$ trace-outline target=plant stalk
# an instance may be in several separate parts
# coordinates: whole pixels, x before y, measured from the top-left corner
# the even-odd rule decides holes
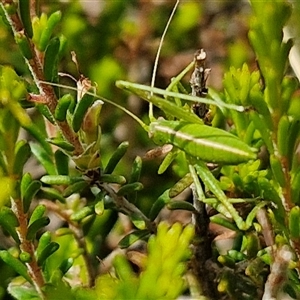
[[[42,289],[45,283],[41,270],[37,263],[34,252],[35,250],[33,243],[26,238],[28,225],[27,223],[28,217],[27,219],[27,214],[24,213],[23,208],[22,202],[18,199],[11,199],[11,207],[19,222],[19,227],[17,227],[17,232],[20,242],[20,248],[22,252],[26,252],[30,254],[31,261],[26,263],[27,268],[30,276],[31,277],[36,290],[42,299],[46,299],[43,292]]]

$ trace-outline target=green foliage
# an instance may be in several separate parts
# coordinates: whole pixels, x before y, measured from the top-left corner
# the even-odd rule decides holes
[[[138,9],[134,1],[108,1],[102,9],[100,21],[84,18],[78,2],[71,3],[68,10],[60,3],[60,10],[55,10],[56,2],[51,3],[49,10],[33,17],[31,1],[0,1],[1,16],[0,35],[10,29],[28,70],[15,63],[19,60],[8,54],[8,66],[0,65],[0,224],[5,243],[0,243],[1,279],[8,265],[10,270],[0,291],[0,299],[6,299],[5,290],[16,299],[176,299],[184,294],[194,299],[277,299],[283,293],[297,300],[300,296],[299,260],[300,246],[300,170],[298,153],[299,141],[299,81],[291,75],[288,58],[293,42],[283,38],[283,30],[295,8],[288,1],[251,1],[252,12],[248,35],[259,67],[254,68],[243,59],[251,56],[239,44],[230,46],[229,55],[238,54],[224,75],[222,91],[207,90],[206,83],[210,69],[206,68],[206,51],[196,52],[195,57],[164,89],[122,80],[142,81],[137,53],[154,55],[141,41],[151,35],[148,24],[153,26],[154,38],[161,36],[161,19],[167,19],[164,10],[146,3]],[[205,19],[205,7],[195,2],[181,2],[164,46],[163,55],[175,55],[177,51],[194,46],[192,40],[181,37],[194,34],[199,16]],[[126,108],[122,89],[145,100],[149,103],[148,119],[137,107],[134,113]],[[126,127],[119,117],[120,112],[127,114],[148,134],[148,138],[129,124],[131,136],[117,138],[117,131]],[[150,151],[142,158],[143,149],[135,148],[143,140],[147,148],[156,144],[160,147]],[[193,69],[190,96],[184,77]],[[72,66],[65,56],[68,41],[72,48]],[[186,226],[172,220],[174,211],[178,212]],[[139,27],[132,16],[139,14],[145,25]],[[76,88],[62,83],[69,77],[76,81]],[[231,239],[231,245],[225,247],[218,240]],[[155,182],[154,169],[163,177]],[[78,72],[82,69],[98,84]],[[158,157],[164,157],[159,167],[155,164]],[[38,173],[32,165],[32,160],[38,163]],[[80,63],[85,54],[89,63]],[[110,99],[97,95],[96,90]],[[118,61],[122,56],[126,64]],[[153,113],[152,105],[159,109]],[[69,73],[77,74],[75,79]],[[6,40],[6,53],[9,45]]]
[[[117,278],[105,275],[98,278],[96,284],[96,293],[99,298],[112,299],[175,299],[185,290],[185,283],[181,275],[185,272],[185,266],[184,261],[190,257],[191,253],[188,247],[194,234],[194,230],[192,226],[188,226],[184,228],[179,223],[175,223],[170,229],[167,224],[162,222],[158,226],[156,235],[151,236],[148,242],[148,257],[143,260],[143,271],[137,278],[127,261],[123,256],[117,256],[114,261],[114,265]],[[110,288],[106,288],[102,289],[103,285]]]

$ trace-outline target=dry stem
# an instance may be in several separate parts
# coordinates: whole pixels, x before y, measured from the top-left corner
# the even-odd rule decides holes
[[[20,248],[22,252],[26,252],[30,254],[31,261],[26,263],[27,268],[29,274],[32,279],[34,285],[41,298],[43,299],[45,298],[42,289],[45,283],[44,280],[43,275],[40,268],[37,263],[34,252],[35,250],[33,243],[26,238],[27,234],[27,228],[28,230],[27,223],[27,214],[24,213],[23,208],[22,202],[18,199],[11,199],[11,207],[19,222],[19,227],[17,227],[17,233],[19,237],[20,243]]]

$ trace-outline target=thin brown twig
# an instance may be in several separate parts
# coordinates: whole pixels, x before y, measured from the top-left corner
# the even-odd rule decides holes
[[[79,248],[83,250],[82,256],[85,263],[86,269],[87,269],[88,285],[90,287],[94,286],[95,280],[95,272],[94,270],[92,261],[91,261],[89,253],[87,249],[87,245],[81,228],[80,227],[78,223],[74,222],[70,219],[70,214],[69,214],[64,210],[62,210],[60,206],[53,202],[46,200],[42,200],[40,203],[45,205],[49,211],[52,211],[57,215],[63,220],[67,222],[70,230],[73,232],[73,235]]]
[[[156,232],[156,228],[153,222],[152,222],[144,215],[142,211],[141,211],[134,205],[128,201],[125,197],[119,196],[118,196],[114,190],[110,185],[106,183],[102,183],[100,186],[109,194],[114,201],[115,204],[118,209],[122,212],[130,216],[131,215],[136,215],[138,216],[144,221],[147,228],[150,232]]]
[[[217,290],[216,284],[213,282],[212,278],[215,277],[215,271],[209,263],[212,257],[212,247],[211,249],[212,238],[211,234],[209,230],[209,217],[206,210],[206,205],[199,198],[196,190],[194,184],[191,186],[193,197],[193,204],[197,212],[193,216],[193,222],[195,226],[195,235],[196,237],[193,244],[193,250],[194,254],[193,258],[191,262],[192,271],[195,276],[202,291],[202,296],[204,296],[211,300],[218,299]]]
[[[27,220],[27,215],[24,213],[22,203],[19,199],[11,199],[11,207],[19,222],[19,226],[16,228],[17,232],[20,242],[20,248],[22,252],[26,252],[30,254],[31,261],[27,262],[26,265],[28,270],[28,274],[29,274],[38,293],[42,299],[46,299],[42,290],[45,283],[41,270],[37,263],[35,256],[35,249],[33,243],[26,238],[27,234],[28,227]]]

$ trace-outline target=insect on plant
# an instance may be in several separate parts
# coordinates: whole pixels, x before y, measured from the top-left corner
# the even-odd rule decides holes
[[[92,103],[91,97],[113,105],[126,113],[139,123],[149,136],[157,145],[161,146],[168,144],[173,146],[172,151],[167,154],[160,168],[159,173],[161,173],[170,165],[177,155],[180,150],[184,152],[189,164],[198,166],[197,173],[206,173],[206,167],[202,162],[224,165],[235,165],[253,160],[257,157],[256,150],[248,145],[233,134],[224,130],[204,124],[205,119],[207,115],[209,105],[213,105],[223,109],[234,110],[238,112],[246,111],[244,107],[207,98],[208,90],[206,86],[206,81],[211,69],[205,68],[206,52],[202,49],[196,52],[193,60],[179,75],[172,79],[171,83],[165,90],[129,82],[125,81],[116,81],[117,87],[131,92],[144,99],[149,102],[149,114],[150,124],[146,124],[137,116],[123,107],[90,91],[85,91],[85,96],[89,95],[89,105],[80,105],[85,99],[80,100],[75,112],[80,110],[80,116],[83,118]],[[217,198],[225,209],[230,212],[232,217],[236,222],[238,227],[243,230],[249,228],[250,224],[253,219],[254,215],[250,215],[249,220],[244,222],[238,214],[223,192],[218,188],[213,177],[209,175],[211,188],[216,190],[218,195]],[[192,91],[191,95],[180,93],[181,79],[194,68],[190,82]],[[152,105],[158,106],[170,119],[160,117],[156,119],[153,115]],[[158,62],[158,57],[163,38],[169,24],[169,21],[161,40],[161,43],[158,51],[152,78],[152,85],[154,84],[156,67]],[[77,89],[55,83],[43,82],[51,85],[63,88],[76,90]],[[192,102],[192,109],[184,104],[186,102]],[[82,112],[78,107],[83,106]]]
[[[175,97],[189,101],[193,101],[203,105],[212,104],[221,107],[227,107],[241,111],[245,110],[242,106],[229,105],[225,103],[215,102],[209,99],[172,92],[123,81],[117,81],[116,85],[121,88],[128,90],[138,95],[162,109],[166,113],[171,115],[178,120],[166,120],[161,118],[155,119],[148,125],[131,112],[115,103],[92,92],[86,92],[86,94],[99,99],[105,103],[109,103],[119,108],[135,119],[148,133],[150,138],[159,145],[170,144],[184,151],[189,155],[197,159],[207,162],[226,164],[237,164],[251,160],[256,158],[255,150],[246,144],[234,135],[221,129],[212,127],[204,124],[202,120],[192,112],[165,99],[155,95],[150,96],[153,92],[161,94],[168,97]],[[76,89],[63,85],[45,82],[45,83],[63,88]],[[176,77],[174,81],[179,80]],[[85,107],[86,111],[89,106]]]
[[[208,105],[214,105],[239,111],[244,111],[244,107],[220,102],[204,98],[207,94],[206,81],[211,69],[205,68],[206,52],[202,49],[197,51],[194,56],[194,60],[177,76],[172,81],[166,90],[154,88],[155,78],[159,56],[165,35],[179,3],[179,0],[175,4],[161,38],[154,65],[152,77],[151,87],[123,81],[116,81],[117,87],[127,90],[139,96],[149,102],[149,118],[151,122],[148,126],[140,119],[126,109],[106,99],[88,91],[84,91],[86,95],[90,95],[89,99],[90,103],[86,105],[79,101],[84,110],[78,109],[82,118],[91,104],[91,97],[98,98],[104,102],[109,103],[121,109],[135,119],[148,133],[150,138],[159,145],[170,144],[184,151],[189,155],[195,158],[208,162],[227,164],[236,164],[257,158],[254,150],[235,136],[220,129],[205,125],[201,119],[207,117]],[[180,80],[194,67],[190,82],[192,90],[192,95],[188,95],[175,92],[179,89]],[[153,115],[152,105],[156,105],[173,119],[172,121],[166,120],[162,120],[162,118],[155,119]],[[189,101],[193,101],[192,112],[183,107],[181,103],[182,100]],[[60,87],[68,88],[68,87],[53,83],[51,84]],[[159,97],[156,94],[164,96],[164,98]],[[169,100],[175,98],[175,102]]]
[[[209,186],[211,190],[216,191],[216,196],[222,207],[229,212],[231,216],[241,230],[245,230],[249,228],[257,210],[266,204],[262,202],[257,206],[253,210],[246,221],[241,218],[222,190],[218,186],[217,181],[207,168],[202,162],[206,162],[224,165],[234,165],[250,161],[255,160],[257,156],[254,149],[234,135],[221,129],[203,124],[203,120],[198,117],[193,111],[170,101],[170,97],[194,102],[207,105],[215,105],[219,107],[233,109],[240,112],[244,111],[244,107],[225,103],[217,102],[211,99],[188,95],[170,91],[170,86],[168,91],[160,89],[123,81],[117,81],[116,85],[121,88],[132,92],[158,107],[168,115],[172,116],[172,120],[168,120],[161,118],[156,119],[150,115],[151,123],[148,125],[127,109],[113,102],[94,93],[87,91],[86,95],[102,100],[105,103],[109,103],[122,110],[129,115],[139,123],[149,135],[154,142],[159,145],[169,144],[173,145],[175,149],[167,155],[161,167],[164,171],[172,162],[178,153],[178,148],[186,154],[189,164],[195,165],[198,173],[202,180]],[[194,66],[195,61],[190,64],[175,78],[171,81],[171,88],[173,88],[175,83],[179,83],[180,79]],[[55,86],[77,90],[74,88],[58,84],[48,83]],[[89,106],[85,106],[85,110],[81,114],[83,117]],[[165,96],[166,98],[159,97],[156,94]]]

